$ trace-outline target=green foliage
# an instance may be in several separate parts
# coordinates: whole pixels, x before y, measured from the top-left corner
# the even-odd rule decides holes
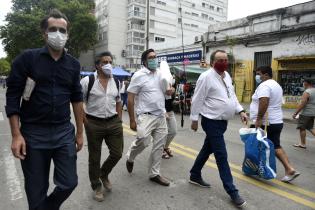
[[[70,27],[69,38],[66,47],[73,56],[78,57],[80,53],[89,50],[97,41],[96,37],[97,25],[94,15],[91,13],[94,8],[94,0],[12,0],[13,5],[12,8],[12,13],[9,13],[6,17],[7,24],[0,27],[0,39],[4,39],[2,42],[10,60],[14,58],[24,50],[28,48],[35,48],[42,47],[44,44],[43,34],[42,36],[39,25],[42,18],[49,13],[52,8],[57,8],[67,16],[70,22]]]
[[[0,58],[0,75],[8,75],[10,70],[10,65],[9,61],[5,58]]]

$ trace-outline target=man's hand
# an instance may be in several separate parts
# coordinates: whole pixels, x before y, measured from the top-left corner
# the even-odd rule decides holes
[[[166,95],[170,96],[174,94],[175,92],[175,88],[173,87],[170,88],[166,90]]]
[[[242,123],[244,123],[246,126],[248,123],[248,117],[246,113],[244,112],[240,112],[240,116]]]
[[[255,128],[260,128],[262,125],[262,119],[261,118],[257,118],[255,122]]]
[[[130,129],[134,131],[137,131],[137,125],[135,121],[136,120],[131,120],[130,123]]]
[[[192,121],[191,125],[191,129],[195,131],[199,130],[198,129],[198,121]]]
[[[297,113],[294,113],[292,116],[293,119],[297,119]]]
[[[76,151],[78,152],[82,149],[83,145],[83,135],[81,134],[76,134]]]
[[[14,156],[15,157],[19,159],[24,160],[26,155],[26,144],[23,136],[22,135],[18,135],[18,136],[13,137],[11,146],[11,150]]]

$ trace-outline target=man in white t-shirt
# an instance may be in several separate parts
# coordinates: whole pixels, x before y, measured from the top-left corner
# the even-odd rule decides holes
[[[263,66],[256,69],[256,81],[259,85],[256,90],[252,97],[252,101],[250,105],[250,118],[255,124],[255,128],[264,127],[265,123],[268,123],[267,130],[267,137],[273,142],[275,150],[276,156],[281,162],[285,169],[285,176],[280,180],[284,182],[289,182],[296,178],[300,173],[294,169],[290,163],[286,154],[284,150],[280,144],[280,136],[283,126],[283,115],[281,105],[282,107],[282,98],[283,92],[281,87],[276,81],[272,79],[272,69],[268,66]],[[268,113],[266,116],[266,111]]]

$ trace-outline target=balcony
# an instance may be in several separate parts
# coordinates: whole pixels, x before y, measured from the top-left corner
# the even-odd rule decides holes
[[[137,4],[146,5],[146,0],[128,0],[128,4],[137,3]]]
[[[127,40],[127,44],[144,44],[145,43],[145,39],[143,38],[128,38]]]
[[[130,25],[128,25],[128,30],[134,30],[132,29],[136,30],[145,31],[145,26],[144,25],[132,24]]]
[[[141,12],[137,11],[133,11],[128,13],[128,18],[132,18],[137,19],[145,20],[146,16],[146,13]]]

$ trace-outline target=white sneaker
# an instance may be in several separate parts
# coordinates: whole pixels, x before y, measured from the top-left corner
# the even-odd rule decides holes
[[[300,175],[300,172],[296,171],[291,175],[286,175],[280,180],[283,182],[284,182],[288,183],[292,181]]]

